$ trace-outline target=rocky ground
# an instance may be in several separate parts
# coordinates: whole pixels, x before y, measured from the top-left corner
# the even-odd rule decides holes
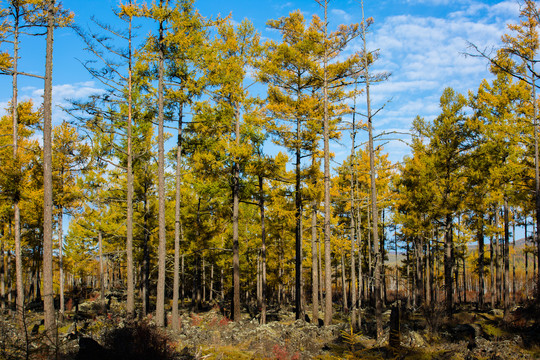
[[[273,320],[262,326],[247,314],[241,322],[232,322],[222,315],[217,307],[199,313],[181,312],[179,331],[162,331],[155,327],[151,317],[137,322],[125,322],[121,302],[111,301],[108,310],[104,312],[99,300],[84,302],[67,313],[59,328],[59,339],[56,347],[59,359],[115,359],[278,359],[282,360],[305,359],[489,359],[497,360],[516,359],[540,359],[540,329],[536,320],[535,308],[517,307],[505,319],[502,311],[479,312],[463,308],[450,319],[440,316],[440,312],[401,313],[400,346],[392,348],[388,346],[389,328],[385,327],[385,336],[378,342],[373,339],[373,320],[368,310],[364,314],[364,327],[360,332],[352,329],[346,318],[340,319],[338,314],[331,326],[323,327],[301,320],[295,320],[293,312],[283,309],[272,314]],[[29,312],[27,318],[28,330],[22,333],[16,330],[11,317],[3,315],[0,327],[0,359],[44,358],[52,355],[43,344],[47,343],[39,317],[39,313]],[[390,311],[385,313],[384,323],[389,324]]]

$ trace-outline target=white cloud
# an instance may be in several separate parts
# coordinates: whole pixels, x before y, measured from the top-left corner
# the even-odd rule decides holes
[[[95,81],[89,81],[71,84],[64,84],[54,85],[52,91],[53,113],[53,120],[58,121],[67,117],[67,115],[62,111],[61,107],[65,107],[69,106],[71,100],[83,99],[93,94],[103,93],[104,90],[96,86]],[[19,101],[23,101],[32,100],[36,108],[42,104],[43,100],[43,88],[38,88],[31,86],[27,86],[20,89],[19,94]],[[0,103],[2,114],[6,114],[7,101]]]
[[[506,1],[495,4],[465,1],[459,2],[441,0],[437,1],[429,1],[415,0],[407,3],[438,5],[452,5],[459,10],[448,14],[443,17],[403,15],[389,17],[375,27],[368,38],[368,48],[373,49],[380,49],[380,57],[372,71],[391,71],[392,75],[387,81],[373,87],[372,94],[375,109],[392,99],[377,116],[376,122],[378,131],[383,131],[391,127],[409,129],[415,116],[420,115],[431,121],[439,112],[439,98],[444,88],[449,86],[466,95],[469,90],[475,91],[483,78],[490,78],[489,67],[486,61],[480,58],[464,55],[472,51],[469,47],[470,42],[486,49],[499,46],[501,37],[507,30],[507,23],[516,22],[519,14],[519,6],[513,1]],[[408,152],[406,146],[392,144],[386,146],[395,156],[397,151],[405,151],[402,156]],[[361,49],[361,43],[354,45],[357,51]]]
[[[352,16],[347,12],[341,9],[332,9],[331,12],[331,14],[342,19],[342,20],[346,22],[350,22],[352,18]]]

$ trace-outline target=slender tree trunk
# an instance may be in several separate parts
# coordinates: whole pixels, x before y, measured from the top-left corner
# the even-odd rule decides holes
[[[409,310],[411,305],[410,300],[411,296],[410,275],[409,267],[410,255],[410,250],[409,241],[406,241],[406,278],[407,276],[406,283],[406,297],[407,301],[406,306]]]
[[[496,288],[495,283],[494,262],[494,242],[495,237],[491,235],[490,242],[490,265],[491,285],[491,306],[493,310],[495,307]]]
[[[181,307],[184,308],[185,290],[185,263],[184,254],[182,254],[181,259],[181,280],[182,278],[181,287]],[[181,233],[183,233],[183,229],[181,226]]]
[[[16,303],[17,322],[19,329],[24,329],[24,294],[23,271],[20,226],[20,209],[19,205],[20,197],[20,189],[18,189],[13,200],[14,212],[14,231],[15,251],[16,273],[16,290],[17,294]],[[14,16],[13,31],[13,63],[12,88],[13,92],[11,108],[12,113],[13,135],[13,161],[19,172],[20,168],[18,153],[18,84],[17,80],[18,73],[19,29],[20,9],[18,5],[13,5]]]
[[[101,230],[98,230],[98,249],[99,253],[100,277],[100,299],[103,306],[105,303],[105,283],[104,268],[103,253],[102,234]]]
[[[296,208],[295,217],[295,313],[296,319],[302,318],[301,287],[301,281],[302,273],[301,275],[302,251],[302,232],[301,228],[302,222],[302,205],[301,182],[301,128],[300,117],[297,117],[296,122],[296,141],[295,150],[296,154],[295,175],[295,210]]]
[[[264,180],[262,176],[259,176],[259,203],[261,222],[261,238],[262,242],[261,247],[261,286],[260,290],[261,294],[261,311],[260,324],[266,324],[267,293],[266,286],[267,278],[266,247],[266,238],[265,217],[264,184]]]
[[[133,318],[135,314],[135,290],[133,254],[133,197],[134,191],[133,168],[132,129],[132,18],[130,17],[128,25],[128,86],[127,129],[127,208],[126,231],[126,266],[127,290],[126,309],[128,318]],[[129,3],[131,6],[132,1],[130,0]]]
[[[344,253],[342,253],[340,258],[341,262],[341,267],[342,287],[343,307],[343,311],[346,312],[348,311],[348,301],[347,297],[346,278],[345,257]]]
[[[362,250],[361,246],[362,242],[361,223],[361,213],[358,209],[358,220],[356,223],[356,232],[358,239],[357,241],[358,245],[358,302],[357,309],[358,307],[357,325],[358,329],[361,329],[362,323],[362,313],[361,309],[362,305],[362,293],[364,284],[362,266]]]
[[[495,272],[496,280],[495,278],[496,284],[495,282],[496,290],[496,302],[499,307],[502,303],[502,282],[501,255],[500,257],[501,249],[501,242],[500,235],[496,233],[495,238],[495,249],[494,247],[495,255]],[[499,223],[498,216],[498,212],[496,212],[496,227]]]
[[[324,223],[325,262],[325,289],[326,293],[324,322],[325,326],[331,325],[332,319],[332,295],[331,272],[331,230],[330,226],[331,218],[330,178],[330,152],[329,148],[330,128],[330,123],[328,107],[328,32],[327,28],[328,22],[328,0],[325,0],[320,2],[324,5],[324,35],[323,44],[324,48],[323,69],[323,95],[324,117],[323,121],[324,165],[324,206],[325,210]]]
[[[466,267],[466,260],[464,256],[463,261],[463,289],[464,299],[464,303],[467,303],[467,292],[468,286],[467,286]]]
[[[2,241],[0,244],[0,295],[1,299],[0,310],[4,311],[6,307],[6,282],[7,278],[6,263],[6,258],[4,248],[5,239],[5,235],[2,228]]]
[[[324,302],[324,283],[325,279],[324,274],[322,268],[322,247],[319,235],[318,237],[317,243],[318,249],[318,263],[319,283],[319,304],[321,304],[321,307]]]
[[[158,228],[158,237],[159,241],[158,248],[158,275],[156,305],[156,325],[160,327],[165,326],[165,287],[166,245],[165,200],[165,181],[164,172],[165,166],[164,143],[164,86],[163,82],[164,72],[163,28],[163,21],[159,21],[158,66]],[[160,0],[161,6],[164,0]]]
[[[378,219],[377,194],[376,183],[375,156],[373,140],[373,125],[371,109],[369,68],[369,62],[366,41],[366,28],[363,5],[363,1],[361,2],[362,10],[362,26],[363,48],[363,60],[365,80],[366,97],[367,107],[368,131],[369,140],[368,143],[370,160],[371,206],[373,240],[375,257],[374,272],[374,285],[375,307],[376,328],[377,340],[381,339],[383,334],[382,313],[381,282],[382,259],[381,256],[382,249],[379,248]]]
[[[533,115],[534,137],[535,165],[535,192],[536,214],[536,225],[535,240],[537,247],[537,261],[540,266],[540,238],[538,234],[540,227],[540,169],[539,160],[538,137],[538,130],[537,107],[536,89],[535,82],[536,78],[535,71],[535,61],[530,61],[531,71],[532,93]],[[537,287],[540,288],[540,275],[537,280]]]
[[[214,287],[214,265],[212,262],[210,269],[210,280],[209,297],[209,301],[211,302],[213,301]]]
[[[239,252],[239,231],[238,227],[239,217],[239,192],[240,172],[239,159],[235,159],[233,166],[232,196],[233,198],[233,307],[232,311],[233,317],[233,321],[237,322],[241,320],[240,291],[240,275]],[[240,145],[240,116],[238,106],[238,104],[235,104],[235,143],[238,148]]]
[[[356,256],[355,251],[355,223],[354,219],[355,215],[354,211],[355,207],[354,198],[355,170],[355,156],[354,158],[355,148],[356,125],[355,123],[356,107],[354,104],[353,111],[351,139],[350,176],[350,218],[350,230],[351,252],[351,323],[353,327],[357,327],[357,302],[356,277],[355,260]],[[356,103],[356,96],[353,101]]]
[[[425,293],[426,305],[431,306],[433,301],[433,290],[434,286],[433,281],[433,264],[434,262],[432,256],[431,240],[429,237],[427,240],[426,247],[425,262],[426,284]]]
[[[45,79],[44,87],[43,118],[44,122],[43,129],[43,172],[44,200],[43,235],[43,274],[44,324],[48,339],[51,344],[56,344],[57,333],[54,304],[53,273],[53,205],[52,172],[52,82],[53,52],[54,14],[55,0],[49,0],[47,7],[47,29],[46,52]]]
[[[311,205],[311,247],[312,267],[311,271],[312,275],[312,313],[313,323],[317,325],[319,318],[319,283],[318,262],[317,239],[317,200],[313,199]],[[313,157],[313,166],[315,166],[315,160]]]
[[[64,296],[64,281],[63,248],[63,209],[60,205],[59,209],[58,222],[58,244],[59,248],[58,250],[59,272],[59,295],[60,301],[59,318],[62,322],[64,318],[65,309]]]
[[[478,306],[481,310],[484,308],[484,290],[485,288],[484,279],[484,230],[483,214],[479,215],[477,236],[478,248],[478,265],[479,283]]]
[[[142,317],[146,316],[149,311],[150,313],[150,256],[149,252],[150,234],[150,226],[149,222],[150,212],[150,206],[148,198],[148,190],[149,189],[145,188],[144,199],[144,204],[145,212],[143,217],[144,219],[144,232],[143,255],[143,282],[142,286],[143,290],[142,308]]]
[[[203,306],[206,302],[206,286],[207,288],[206,281],[206,265],[205,258],[203,255],[202,260],[202,300]]]
[[[445,249],[444,254],[444,271],[445,281],[446,303],[446,308],[447,314],[451,316],[453,312],[453,283],[452,272],[454,260],[453,257],[453,222],[452,215],[448,214],[446,217],[445,232],[445,241],[444,245]]]
[[[416,276],[415,280],[416,286],[416,300],[415,305],[420,307],[423,303],[424,289],[423,278],[424,274],[423,273],[423,263],[424,259],[423,252],[423,245],[420,238],[417,238],[416,241]]]
[[[512,227],[513,225],[512,238],[513,242],[512,246],[513,250],[512,261],[512,294],[514,305],[517,301],[516,290],[516,271],[515,262],[516,246],[515,242],[516,238],[516,231],[515,227],[516,223],[516,218],[514,214],[513,217],[513,222]]]
[[[509,229],[509,218],[508,199],[505,195],[504,202],[504,307],[505,317],[509,314],[510,300],[509,287],[510,289],[509,274],[509,236],[510,238]]]
[[[172,322],[172,326],[173,330],[178,330],[179,328],[178,308],[179,288],[180,244],[181,212],[180,214],[181,206],[181,177],[182,141],[183,109],[183,106],[180,102],[179,107],[178,134],[177,143],[177,151],[176,155],[177,159],[176,168],[175,209],[174,261],[173,293]]]

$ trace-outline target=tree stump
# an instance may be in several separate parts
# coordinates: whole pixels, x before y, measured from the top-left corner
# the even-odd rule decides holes
[[[389,345],[392,348],[400,348],[400,309],[399,302],[396,302],[396,305],[392,307],[390,317],[390,324]]]

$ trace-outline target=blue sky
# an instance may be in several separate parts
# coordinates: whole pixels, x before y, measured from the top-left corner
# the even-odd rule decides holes
[[[368,37],[369,49],[380,49],[380,59],[374,68],[392,73],[388,81],[377,85],[372,90],[374,108],[387,104],[374,120],[376,132],[385,131],[407,132],[416,114],[430,120],[437,116],[439,98],[444,88],[450,86],[459,92],[475,91],[483,78],[490,78],[488,66],[484,60],[462,55],[469,51],[467,42],[473,42],[483,49],[498,46],[508,23],[518,21],[519,5],[518,1],[412,0],[389,0],[373,1],[365,0],[365,13],[367,17],[373,17],[375,22]],[[79,62],[89,58],[82,43],[70,29],[60,29],[55,32],[53,91],[55,104],[66,105],[67,98],[81,98],[100,90],[100,84],[93,80]],[[308,20],[314,13],[322,17],[322,10],[314,0],[290,1],[286,2],[269,0],[255,2],[246,0],[218,1],[197,1],[196,6],[203,15],[208,17],[232,14],[233,20],[239,22],[245,18],[251,20],[264,39],[276,37],[276,33],[264,27],[267,20],[286,16],[289,12],[300,9]],[[64,0],[63,5],[74,12],[76,24],[84,27],[90,23],[89,18],[93,15],[105,22],[115,21],[111,9],[117,5],[117,0]],[[44,38],[27,38],[22,39],[20,69],[28,73],[42,74],[44,66]],[[331,1],[330,6],[330,29],[342,23],[353,23],[361,21],[360,1]],[[36,103],[41,102],[42,82],[38,80],[20,78],[20,99],[34,98]],[[385,145],[385,151],[389,153],[391,161],[399,161],[408,151],[406,143],[393,141]],[[0,80],[0,108],[5,109],[11,96],[11,78],[3,76]],[[343,146],[338,144],[331,145],[337,162],[341,162],[350,151],[347,147],[349,135],[344,133]],[[56,108],[54,115],[56,123],[67,116]],[[360,50],[360,43],[352,43],[350,51]],[[148,30],[140,28],[139,33],[143,37]],[[359,99],[360,109],[366,101]],[[361,134],[359,141],[365,140],[365,134]]]

